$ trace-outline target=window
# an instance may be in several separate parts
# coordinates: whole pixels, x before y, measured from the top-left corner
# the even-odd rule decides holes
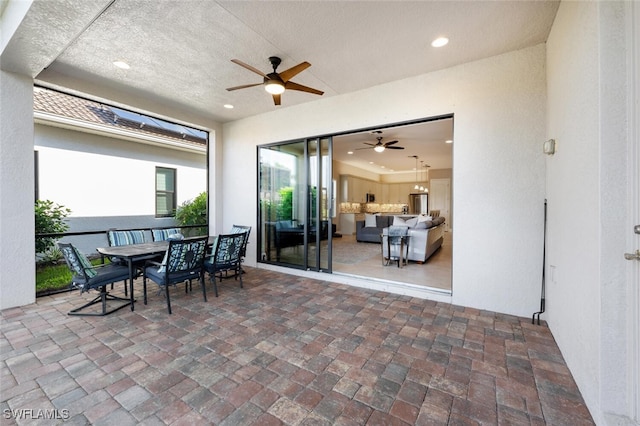
[[[176,207],[176,170],[170,168],[156,167],[156,217],[170,217],[175,215]]]

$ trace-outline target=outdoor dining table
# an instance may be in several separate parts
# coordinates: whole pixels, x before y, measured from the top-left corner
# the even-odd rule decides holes
[[[118,246],[100,247],[96,249],[100,255],[121,259],[127,262],[129,270],[129,291],[131,302],[131,311],[134,311],[134,302],[133,281],[135,277],[135,271],[134,264],[137,262],[154,258],[165,253],[169,246],[169,241],[157,241],[151,242]],[[214,245],[216,240],[216,236],[209,236],[208,245],[210,247]]]

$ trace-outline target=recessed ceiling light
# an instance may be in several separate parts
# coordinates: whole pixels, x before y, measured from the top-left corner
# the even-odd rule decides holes
[[[226,104],[225,103],[224,108],[229,109],[233,109],[234,107],[234,106],[230,104]]]
[[[123,61],[114,61],[113,64],[117,67],[123,69],[130,69],[130,65]]]
[[[370,161],[369,164],[376,164],[372,161]]]
[[[351,151],[348,151],[347,154],[349,155],[351,155],[355,152]]]
[[[440,37],[432,41],[431,45],[434,47],[441,47],[446,45],[449,41],[449,39],[445,37]]]
[[[445,143],[450,144],[454,141],[451,140],[446,140]]]

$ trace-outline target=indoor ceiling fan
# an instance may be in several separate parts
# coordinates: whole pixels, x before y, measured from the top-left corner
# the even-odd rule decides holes
[[[227,88],[226,90],[230,91],[257,86],[264,85],[265,89],[268,93],[272,94],[275,105],[281,105],[281,95],[286,89],[306,92],[319,95],[323,95],[323,91],[312,88],[290,81],[294,76],[311,66],[311,64],[305,61],[293,67],[279,73],[275,72],[282,60],[278,57],[272,56],[269,60],[273,68],[273,72],[268,74],[262,72],[256,68],[241,61],[233,58],[231,61],[263,77],[263,82],[259,83],[243,85]]]
[[[358,148],[361,149],[373,149],[377,152],[381,153],[386,149],[390,149],[403,150],[405,147],[397,146],[392,146],[399,142],[396,140],[382,143],[382,137],[378,135],[377,140],[379,141],[375,144],[365,142],[363,143],[370,146],[366,148]]]

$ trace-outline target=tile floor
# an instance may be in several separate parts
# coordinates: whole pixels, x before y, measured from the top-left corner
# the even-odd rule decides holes
[[[287,425],[534,424],[566,425],[594,424],[548,327],[532,325],[531,320],[325,282],[247,267],[244,290],[231,279],[221,285],[219,299],[212,294],[205,304],[198,288],[186,295],[182,288],[172,290],[173,315],[168,315],[163,297],[153,292],[147,305],[138,302],[134,313],[127,308],[103,318],[71,317],[65,314],[87,296],[72,292],[38,299],[35,305],[1,311],[0,424],[64,424],[125,425],[144,424]],[[41,420],[48,415],[59,420]]]
[[[354,236],[346,236],[334,240],[334,245],[347,244],[351,246],[355,245],[354,250],[364,250],[372,256],[356,263],[343,263],[340,258],[333,257],[333,271],[346,274],[408,283],[452,291],[452,232],[445,232],[443,244],[436,252],[432,254],[426,262],[422,264],[410,261],[405,267],[399,268],[395,265],[383,266],[381,261],[380,244],[362,242],[357,243]]]

